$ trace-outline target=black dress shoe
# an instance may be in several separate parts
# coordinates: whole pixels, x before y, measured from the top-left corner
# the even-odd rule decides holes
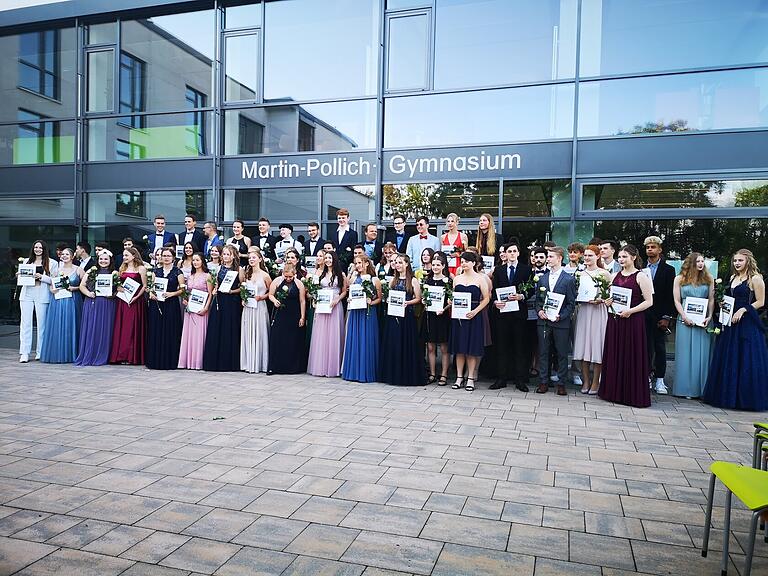
[[[489,388],[490,390],[494,390],[504,388],[508,387],[506,381],[502,380],[496,380]]]
[[[516,389],[522,392],[529,392],[529,389],[527,385],[525,384],[516,384]]]

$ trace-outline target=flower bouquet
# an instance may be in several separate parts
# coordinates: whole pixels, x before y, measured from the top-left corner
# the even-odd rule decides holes
[[[598,297],[604,301],[611,298],[611,294],[610,290],[611,286],[611,282],[607,276],[603,274],[598,274],[595,276],[590,275],[586,272],[590,276],[598,290]],[[611,305],[608,310],[609,313],[615,316],[617,314]]]
[[[517,291],[519,294],[523,294],[527,299],[532,292],[541,277],[541,274],[533,274],[529,279],[522,283],[517,286]]]
[[[279,266],[275,261],[269,258],[264,258],[264,264],[271,278],[274,279],[278,277],[281,273]]]
[[[70,287],[70,280],[68,275],[62,274],[61,274],[59,278],[60,280],[60,288],[58,289],[64,290],[68,290]]]
[[[309,275],[300,280],[305,288],[307,297],[312,303],[316,300],[318,291],[320,286],[317,276],[313,275]]]
[[[272,314],[271,325],[273,325],[278,313],[283,306],[288,296],[289,290],[289,286],[284,284],[281,288],[275,291],[274,297],[278,301],[279,305],[275,307]]]

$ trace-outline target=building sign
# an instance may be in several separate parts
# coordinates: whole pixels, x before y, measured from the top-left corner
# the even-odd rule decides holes
[[[571,142],[553,142],[544,144],[393,151],[384,151],[382,161],[382,182],[397,183],[507,178],[534,178],[571,177]],[[373,184],[380,164],[374,152],[345,152],[332,154],[316,154],[223,159],[223,187],[238,187],[302,186],[324,184]]]

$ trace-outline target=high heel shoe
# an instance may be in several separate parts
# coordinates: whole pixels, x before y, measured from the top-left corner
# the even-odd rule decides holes
[[[455,383],[450,387],[453,389],[458,389],[463,388],[466,382],[467,382],[467,378],[459,378],[461,377],[457,378]]]
[[[446,386],[448,382],[447,381],[447,376],[445,375],[441,375],[438,381],[438,386]]]
[[[437,380],[434,374],[429,374],[428,376],[427,385],[435,383]]]
[[[476,381],[472,378],[468,378],[464,380],[466,381],[465,389],[468,391],[474,391],[475,387],[474,382]]]

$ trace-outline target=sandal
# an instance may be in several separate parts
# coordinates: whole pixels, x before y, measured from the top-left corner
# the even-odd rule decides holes
[[[458,377],[455,383],[451,385],[451,388],[455,390],[456,389],[458,389],[463,388],[467,380],[467,378],[462,378]]]
[[[429,374],[427,382],[428,385],[431,384],[435,383],[437,380],[434,374]]]
[[[438,386],[446,386],[447,384],[447,375],[441,375],[437,383],[438,383]]]
[[[465,389],[468,391],[474,391],[475,388],[474,383],[474,379],[472,378],[467,378],[466,381]],[[472,384],[469,383],[472,382]]]

